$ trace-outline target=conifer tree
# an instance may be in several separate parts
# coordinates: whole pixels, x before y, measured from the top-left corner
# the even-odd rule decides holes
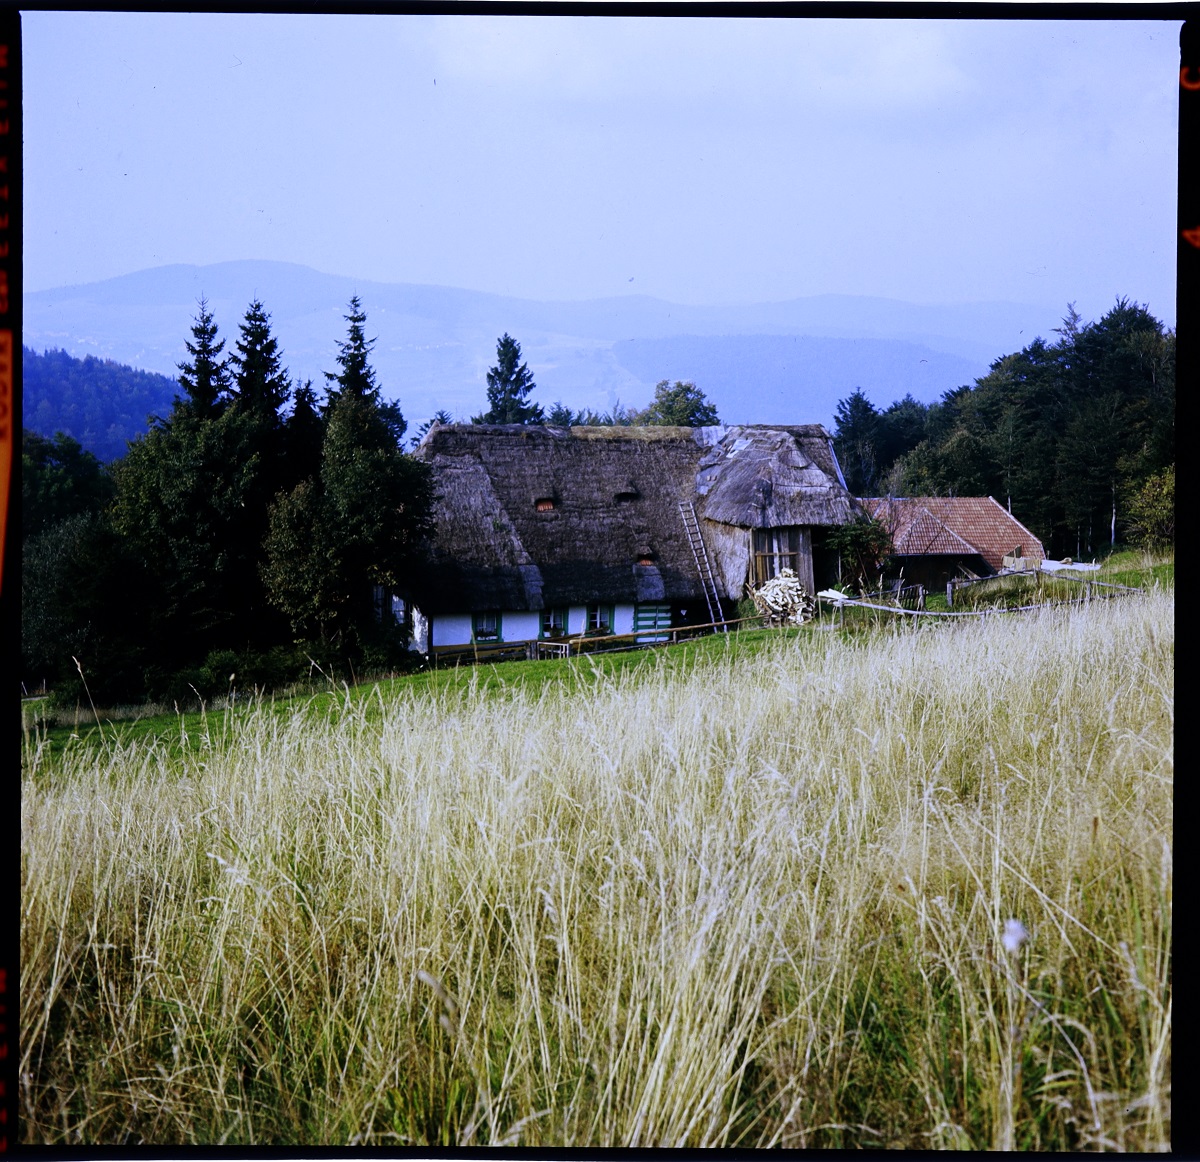
[[[369,357],[377,339],[366,340],[364,327],[366,316],[358,296],[354,295],[349,302],[350,314],[344,317],[349,325],[347,339],[340,343],[337,359],[340,369],[338,373],[324,372],[330,385],[327,389],[327,414],[341,397],[347,395],[364,400],[371,406],[360,413],[364,416],[369,415],[381,421],[395,444],[399,445],[407,426],[398,404],[383,401]]]
[[[285,484],[283,423],[278,410],[288,396],[287,376],[262,303],[255,299],[247,311],[233,355],[228,404],[212,387],[224,381],[216,359],[220,350],[210,312],[203,301],[188,350],[194,353],[184,384],[190,398],[179,402],[168,423],[159,425],[133,444],[114,470],[117,487],[114,520],[118,532],[136,547],[154,579],[153,604],[171,651],[168,666],[201,660],[209,650],[271,644],[287,627],[268,602],[259,576],[270,501]]]
[[[263,574],[272,602],[287,615],[296,631],[353,653],[387,628],[376,624],[372,590],[375,585],[391,591],[402,587],[404,575],[431,526],[432,488],[427,466],[402,453],[399,441],[405,426],[398,406],[384,404],[368,358],[373,341],[365,341],[365,314],[357,297],[351,299],[347,340],[339,344],[340,374],[325,373],[331,382],[319,472],[279,499],[272,509]]]
[[[487,372],[489,410],[481,416],[472,417],[472,423],[519,424],[536,424],[544,422],[543,410],[540,405],[529,403],[528,396],[536,385],[527,364],[521,363],[521,349],[518,342],[506,333],[497,342],[497,363]]]
[[[353,295],[349,303],[350,313],[344,317],[349,325],[346,340],[338,342],[339,353],[336,360],[340,368],[339,372],[325,372],[326,379],[330,381],[328,392],[331,405],[344,391],[374,403],[379,401],[379,388],[369,358],[376,340],[365,340],[365,326],[366,316],[358,295]]]
[[[453,416],[444,409],[439,409],[433,416],[419,425],[414,436],[411,440],[411,446],[415,449],[435,425],[448,425],[454,422]]]
[[[251,302],[240,328],[240,336],[230,357],[234,370],[234,395],[237,406],[244,412],[266,421],[272,426],[279,424],[279,413],[290,395],[286,370],[282,366],[277,343],[270,330],[270,317],[257,297]]]
[[[879,433],[879,414],[860,387],[856,387],[852,395],[838,402],[836,412],[835,449],[849,491],[854,495],[865,496],[873,492],[878,473],[877,448]]]
[[[324,425],[311,379],[296,386],[293,395],[292,409],[284,423],[284,467],[282,488],[289,489],[319,472],[324,434]]]
[[[176,396],[174,403],[176,416],[188,415],[197,420],[214,420],[223,410],[230,384],[227,365],[221,354],[225,345],[224,339],[217,341],[218,328],[208,307],[207,299],[202,296],[198,303],[199,312],[192,327],[193,342],[184,342],[191,360],[177,365],[180,372],[179,381],[185,392],[185,397]]]

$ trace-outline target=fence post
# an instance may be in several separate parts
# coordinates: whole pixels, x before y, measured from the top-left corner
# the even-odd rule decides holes
[[[946,599],[948,608],[952,608],[953,604],[953,581],[948,579],[946,586]]]

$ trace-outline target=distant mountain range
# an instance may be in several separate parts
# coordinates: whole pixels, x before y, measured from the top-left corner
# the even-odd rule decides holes
[[[641,296],[562,302],[541,302],[444,287],[383,283],[324,274],[303,266],[265,261],[242,261],[203,266],[165,266],[91,284],[26,293],[24,344],[37,351],[59,348],[76,357],[104,357],[174,378],[201,294],[206,296],[229,350],[251,298],[263,300],[291,374],[323,387],[323,372],[333,370],[348,299],[357,292],[368,315],[368,334],[379,338],[372,357],[385,397],[398,400],[412,427],[441,408],[462,420],[486,408],[486,371],[495,359],[496,340],[504,331],[516,338],[535,377],[537,402],[606,411],[616,403],[641,407],[650,401],[657,380],[692,379],[718,407],[722,421],[752,423],[820,422],[832,427],[835,404],[859,386],[880,407],[910,392],[925,403],[986,373],[990,362],[1056,327],[1063,310],[1004,302],[935,306],[864,297],[825,295],[775,303],[687,306]]]

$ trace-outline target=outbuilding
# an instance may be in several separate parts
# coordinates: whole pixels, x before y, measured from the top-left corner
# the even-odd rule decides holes
[[[993,498],[989,497],[960,497],[864,498],[861,503],[867,512],[886,526],[894,545],[893,566],[902,572],[905,583],[938,590],[955,578],[988,576],[1014,568],[1036,568],[1046,556],[1040,539]]]

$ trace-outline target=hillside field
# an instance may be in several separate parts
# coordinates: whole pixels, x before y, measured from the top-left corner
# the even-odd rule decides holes
[[[807,630],[764,637],[753,652],[715,641],[605,667],[584,659],[380,684],[369,697],[317,698],[178,719],[175,734],[106,726],[86,742],[52,746],[31,728],[22,772],[21,1141],[63,1145],[310,1144],[578,1146],[662,1145],[1163,1150],[1171,1146],[1173,590],[1157,589],[1018,616],[899,625],[851,635]]]

